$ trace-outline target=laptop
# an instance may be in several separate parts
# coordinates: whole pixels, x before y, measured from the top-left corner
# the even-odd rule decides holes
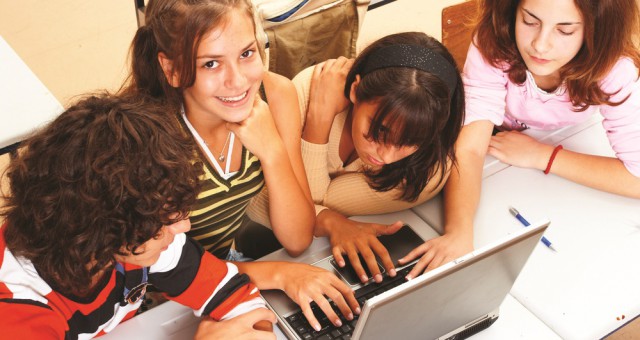
[[[261,292],[269,307],[277,315],[278,325],[288,339],[392,339],[396,337],[404,339],[464,339],[492,325],[499,317],[499,307],[509,292],[520,272],[548,226],[550,222],[544,221],[526,228],[522,228],[502,239],[474,251],[409,281],[403,279],[416,262],[395,269],[399,274],[394,278],[385,277],[382,283],[377,284],[372,280],[362,285],[351,268],[339,268],[327,248],[305,257],[307,262],[334,272],[355,290],[362,312],[356,320],[350,321],[343,318],[341,327],[335,327],[313,302],[312,307],[322,329],[318,333],[308,324],[299,307],[282,292],[273,290]],[[423,241],[410,225],[406,225],[394,235],[380,237],[382,243],[387,247],[394,262]]]

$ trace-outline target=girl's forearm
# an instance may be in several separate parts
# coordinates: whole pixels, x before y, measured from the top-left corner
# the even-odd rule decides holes
[[[290,255],[297,256],[309,246],[312,240],[315,217],[315,212],[308,197],[298,181],[286,151],[282,150],[279,156],[262,163],[265,180],[269,194],[269,213],[271,225],[275,235]]]

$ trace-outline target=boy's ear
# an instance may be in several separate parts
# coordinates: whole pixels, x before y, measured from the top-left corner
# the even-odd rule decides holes
[[[355,78],[351,85],[349,98],[351,102],[355,104],[356,102],[356,92],[357,86],[358,86],[361,79],[360,75],[358,74],[356,74]]]
[[[160,64],[167,81],[171,86],[175,88],[179,87],[179,75],[173,71],[173,61],[166,56],[163,52],[158,52],[158,60]]]

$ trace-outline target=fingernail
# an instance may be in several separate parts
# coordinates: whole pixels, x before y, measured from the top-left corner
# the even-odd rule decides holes
[[[357,307],[355,311],[356,314],[360,314],[361,312],[361,311],[360,307]]]
[[[364,282],[368,281],[368,277],[367,276],[363,274],[360,278],[362,282]]]
[[[401,262],[404,262],[404,258],[401,258],[397,261]]]
[[[411,280],[412,278],[412,276],[410,275],[408,275],[404,278],[407,280]]]
[[[393,268],[389,270],[389,274],[391,277],[395,277],[397,273],[396,272],[395,268]]]
[[[383,279],[381,274],[376,274],[375,277],[375,281],[377,282],[381,282]]]
[[[339,263],[339,267],[340,265],[341,267],[345,266],[345,262],[343,261],[339,261],[338,265]]]
[[[347,316],[348,321],[349,320],[352,320],[354,318],[353,313],[349,313]]]
[[[336,319],[336,321],[334,323],[336,327],[341,327],[342,325],[342,323],[340,319]]]
[[[320,325],[319,324],[315,324],[313,327],[315,330],[319,332],[321,329]]]

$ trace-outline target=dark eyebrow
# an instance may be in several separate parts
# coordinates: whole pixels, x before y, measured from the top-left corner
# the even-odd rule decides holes
[[[560,23],[555,24],[558,25],[565,25],[563,26],[572,25],[580,25],[583,23],[581,22],[562,22]],[[539,18],[532,13],[526,9],[522,8],[522,10],[534,18],[539,21],[541,21]]]
[[[207,55],[209,54],[205,55],[197,56],[196,59],[204,59],[202,58],[211,59],[218,59],[222,57],[221,55]],[[245,51],[251,47],[255,44],[257,44],[257,41],[254,40],[244,47],[242,50]]]

